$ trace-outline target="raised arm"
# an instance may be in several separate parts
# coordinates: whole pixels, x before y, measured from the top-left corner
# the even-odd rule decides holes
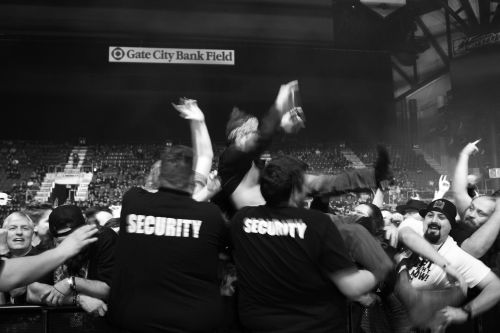
[[[281,85],[275,101],[268,112],[265,117],[261,119],[259,126],[259,135],[255,137],[253,141],[248,142],[245,148],[245,151],[252,151],[259,155],[268,147],[271,142],[273,136],[280,126],[285,132],[290,133],[295,132],[304,127],[304,118],[302,108],[295,108],[291,103],[293,96],[298,92],[298,81],[292,81],[282,85]]]
[[[476,258],[482,257],[491,247],[495,241],[500,231],[500,200],[497,199],[495,205],[495,210],[488,220],[468,238],[462,242],[461,247],[462,249]]]
[[[181,104],[179,105],[172,104],[176,110],[180,111],[180,116],[189,120],[191,131],[192,144],[194,152],[193,169],[195,172],[195,187],[193,193],[196,193],[205,186],[207,178],[211,170],[213,157],[214,156],[211,142],[208,130],[205,122],[205,118],[203,113],[197,104],[197,101],[192,99],[181,99]]]
[[[477,145],[481,140],[477,140],[467,144],[460,153],[458,158],[453,180],[451,187],[454,194],[455,203],[457,207],[459,213],[462,214],[469,206],[472,200],[467,192],[467,183],[468,169],[469,157],[474,153],[478,151]]]

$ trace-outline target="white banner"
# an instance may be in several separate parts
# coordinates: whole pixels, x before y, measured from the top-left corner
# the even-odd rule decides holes
[[[490,168],[489,171],[489,178],[500,178],[500,168]]]
[[[109,46],[109,62],[138,63],[150,63],[173,64],[191,64],[214,65],[235,65],[235,50],[205,49],[187,49],[165,48],[122,47]]]

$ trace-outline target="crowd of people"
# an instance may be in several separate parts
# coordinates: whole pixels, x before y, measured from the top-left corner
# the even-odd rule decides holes
[[[478,151],[478,141],[467,144],[460,153],[455,171],[451,177],[441,176],[432,201],[415,197],[400,205],[387,205],[384,199],[397,182],[398,173],[392,171],[389,151],[379,146],[371,167],[353,169],[336,148],[320,148],[316,151],[300,151],[292,156],[286,151],[269,157],[269,149],[276,132],[295,133],[305,126],[306,118],[301,107],[293,103],[292,95],[298,93],[298,83],[293,81],[281,86],[275,101],[261,120],[235,107],[226,126],[227,144],[219,155],[214,152],[204,115],[195,100],[183,99],[173,106],[191,125],[192,147],[173,145],[151,152],[141,148],[131,148],[131,154],[145,162],[137,165],[119,157],[119,171],[108,173],[117,163],[102,162],[89,189],[89,201],[102,207],[89,209],[88,203],[44,205],[8,211],[0,231],[0,302],[7,304],[75,305],[92,314],[105,317],[112,332],[347,332],[415,332],[419,330],[472,332],[479,321],[483,332],[494,332],[500,309],[500,237],[500,202],[495,196],[478,193],[468,181],[468,158]],[[310,161],[337,160],[334,168],[307,169]],[[109,160],[112,150],[96,151],[93,162]]]

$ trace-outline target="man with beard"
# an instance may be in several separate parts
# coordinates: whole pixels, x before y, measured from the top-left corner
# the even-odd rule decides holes
[[[425,209],[420,211],[420,215],[424,218],[423,223],[423,236],[448,263],[444,266],[453,265],[463,275],[469,288],[478,287],[481,291],[475,298],[460,307],[447,306],[437,313],[443,329],[450,324],[463,323],[491,308],[500,300],[500,280],[487,266],[461,249],[449,235],[457,213],[456,208],[453,203],[445,199],[440,199],[432,202]],[[443,289],[453,286],[443,268],[428,260],[420,257],[407,268],[412,287],[419,290],[430,289]],[[401,267],[400,272],[405,270],[405,266],[410,264],[405,262]],[[451,299],[449,305],[457,301],[457,298]],[[446,300],[441,300],[445,304]]]
[[[495,256],[500,247],[496,246],[494,249],[490,250],[496,241],[500,246],[500,242],[497,238],[500,228],[500,215],[494,213],[496,210],[496,201],[494,197],[482,195],[471,198],[468,193],[467,186],[468,161],[471,156],[478,151],[477,143],[481,140],[477,140],[466,145],[460,153],[455,170],[452,186],[452,190],[457,208],[462,221],[453,226],[453,230],[452,235],[464,250],[475,257],[480,258],[486,255],[488,251],[493,252],[488,254],[488,257]],[[484,258],[489,265],[492,261]]]

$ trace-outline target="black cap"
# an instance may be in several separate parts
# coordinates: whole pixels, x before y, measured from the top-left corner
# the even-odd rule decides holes
[[[424,209],[428,206],[427,205],[426,203],[420,200],[410,199],[406,204],[397,206],[396,209],[397,212],[403,214],[403,215],[409,210],[419,211]]]
[[[63,205],[54,209],[49,216],[49,227],[50,231],[54,237],[64,236],[72,232],[72,231],[85,224],[85,219],[80,208],[74,205]],[[57,230],[65,229],[70,227],[70,231],[59,234]]]
[[[456,223],[455,218],[457,214],[457,210],[454,204],[448,200],[444,199],[440,199],[433,201],[427,205],[426,209],[423,209],[419,211],[419,213],[423,218],[428,212],[433,211],[443,213],[447,218],[450,223]]]

